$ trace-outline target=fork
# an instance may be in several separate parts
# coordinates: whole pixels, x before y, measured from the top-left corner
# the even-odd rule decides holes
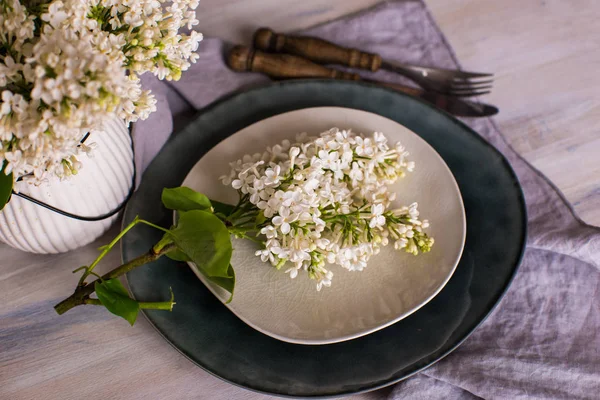
[[[470,72],[427,67],[383,61],[380,68],[393,71],[407,77],[417,83],[424,89],[457,97],[464,97],[484,95],[490,93],[493,81],[492,74]]]
[[[255,33],[253,42],[255,48],[265,51],[276,52],[282,52],[300,56],[321,64],[338,64],[350,67],[364,69],[374,72],[380,69],[390,70],[411,79],[425,89],[452,96],[459,97],[479,96],[490,93],[493,80],[493,74],[460,71],[418,66],[385,61],[378,55],[340,46],[318,38],[279,34],[267,28],[260,28]]]

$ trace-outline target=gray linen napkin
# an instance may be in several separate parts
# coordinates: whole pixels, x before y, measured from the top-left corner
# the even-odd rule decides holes
[[[395,386],[394,391],[379,392],[380,398],[387,394],[396,399],[468,399],[475,398],[519,399],[550,398],[587,399],[598,398],[600,387],[600,229],[585,224],[576,217],[567,202],[552,184],[511,149],[491,119],[464,120],[505,155],[518,175],[524,191],[529,217],[527,249],[520,269],[509,291],[494,312],[459,349],[429,369]],[[385,58],[455,69],[459,64],[450,46],[421,1],[387,2],[367,11],[313,28],[303,32],[342,44],[378,53]],[[224,64],[222,55],[228,45],[217,39],[208,39],[201,43],[200,59],[178,82],[167,84],[150,77],[143,77],[145,86],[154,90],[159,100],[159,110],[146,121],[136,124],[133,131],[138,169],[143,170],[160,149],[173,130],[187,121],[192,113],[226,94],[253,84],[268,81],[265,77],[255,74],[240,74],[230,71]],[[375,76],[398,82],[403,80],[383,71]]]

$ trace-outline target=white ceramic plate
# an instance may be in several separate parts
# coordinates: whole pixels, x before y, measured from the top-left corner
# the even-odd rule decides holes
[[[258,245],[250,241],[234,239],[234,250],[231,262],[236,272],[236,286],[233,301],[226,306],[247,324],[265,334],[284,341],[302,344],[328,344],[356,338],[386,327],[410,315],[432,299],[449,280],[459,261],[465,241],[466,228],[464,207],[458,186],[449,168],[433,148],[417,135],[396,122],[375,114],[352,109],[333,107],[320,107],[298,110],[278,115],[253,124],[222,141],[198,161],[182,184],[203,193],[215,200],[232,204],[237,203],[237,191],[221,184],[219,177],[229,172],[229,162],[237,160],[244,155],[259,152],[285,139],[294,140],[296,134],[302,132],[317,134],[332,127],[347,129],[368,135],[376,131],[384,132],[392,144],[401,141],[410,153],[410,159],[416,162],[415,171],[394,185],[398,205],[407,205],[417,200],[422,218],[430,220],[429,234],[436,239],[431,252],[417,256],[394,250],[390,244],[371,260],[366,269],[360,272],[350,272],[340,267],[332,266],[334,275],[331,287],[316,291],[315,284],[305,273],[292,280],[281,270],[277,270],[254,255]],[[224,303],[230,295],[219,287],[209,282],[190,264],[199,279]]]

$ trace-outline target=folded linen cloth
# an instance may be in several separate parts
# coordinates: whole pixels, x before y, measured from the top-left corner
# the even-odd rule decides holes
[[[492,314],[459,349],[430,368],[398,384],[391,390],[379,391],[368,398],[451,399],[513,399],[556,398],[583,399],[596,398],[600,392],[600,229],[585,224],[576,217],[567,202],[552,184],[511,149],[491,119],[476,119],[464,121],[502,152],[512,165],[523,187],[529,216],[527,249],[521,266],[507,294]],[[345,45],[378,53],[385,58],[455,69],[459,64],[451,48],[422,2],[414,0],[384,3],[364,12],[322,25],[302,32]],[[143,171],[171,134],[188,121],[194,113],[225,94],[268,80],[263,75],[234,73],[224,65],[223,54],[229,45],[217,39],[207,39],[200,45],[200,60],[176,83],[161,82],[150,76],[143,76],[143,85],[153,90],[158,99],[158,111],[147,120],[136,124],[133,129],[138,170]],[[390,81],[405,83],[400,77],[381,71],[374,76]],[[232,386],[225,389],[224,398],[234,398],[242,390]],[[251,398],[256,395],[246,392],[242,397]],[[203,373],[206,379],[214,379]]]

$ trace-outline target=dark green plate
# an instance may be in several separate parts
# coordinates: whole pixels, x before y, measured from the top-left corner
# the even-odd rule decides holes
[[[173,312],[147,311],[146,316],[166,340],[199,366],[222,379],[246,388],[271,394],[308,397],[341,395],[376,389],[401,380],[439,360],[458,346],[487,316],[502,297],[518,267],[524,248],[526,236],[526,214],[524,200],[517,178],[502,155],[467,126],[452,117],[408,96],[370,85],[335,81],[299,81],[278,83],[233,95],[203,110],[194,121],[168,142],[144,174],[141,185],[127,206],[123,223],[127,224],[137,215],[163,226],[170,226],[173,214],[160,205],[161,188],[178,186],[199,158],[220,141],[248,125],[280,113],[308,107],[335,106],[359,109],[375,113],[396,121],[417,133],[436,149],[454,173],[463,197],[467,218],[467,236],[463,256],[451,280],[435,298],[414,314],[389,327],[361,338],[331,345],[315,346],[296,345],[276,340],[253,329],[240,320],[213,296],[186,265],[163,258],[151,265],[134,270],[127,275],[130,288],[134,296],[145,301],[168,300],[171,285],[177,302]],[[128,260],[148,250],[162,235],[152,228],[138,227],[124,238],[122,249],[124,259]]]

